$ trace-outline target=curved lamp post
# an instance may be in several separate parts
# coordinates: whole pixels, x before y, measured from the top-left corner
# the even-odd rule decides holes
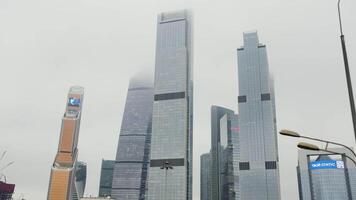
[[[322,151],[327,152],[332,154],[336,154],[343,155],[353,162],[353,163],[356,167],[356,161],[352,158],[344,153],[334,152],[336,151],[331,151],[326,149],[320,148],[317,146],[316,145],[304,142],[301,142],[297,144],[298,148],[309,150],[316,151]]]
[[[356,153],[349,147],[343,144],[331,141],[325,140],[320,139],[306,136],[301,135],[297,132],[285,129],[282,129],[279,133],[282,135],[292,137],[302,138],[316,141],[323,142],[327,144],[331,144],[339,146],[341,146],[347,149],[356,157]]]

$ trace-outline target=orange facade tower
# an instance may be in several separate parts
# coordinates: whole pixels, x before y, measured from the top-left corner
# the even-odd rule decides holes
[[[77,147],[80,124],[84,90],[82,87],[74,86],[76,87],[71,87],[68,96],[65,113],[62,119],[62,123],[59,144],[57,154],[51,170],[47,200],[74,200],[79,198],[77,190],[75,184],[75,175],[77,164],[77,156],[78,152]]]

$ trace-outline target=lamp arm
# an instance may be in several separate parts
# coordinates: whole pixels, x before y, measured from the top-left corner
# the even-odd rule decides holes
[[[347,149],[356,157],[356,153],[349,147],[343,144],[330,141],[324,140],[319,139],[305,136],[301,136],[299,137],[303,138],[316,141],[327,143],[339,146],[341,146]]]

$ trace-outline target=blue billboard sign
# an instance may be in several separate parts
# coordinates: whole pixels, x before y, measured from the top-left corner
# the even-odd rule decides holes
[[[80,106],[80,99],[76,98],[69,98],[68,104],[71,106]]]
[[[322,169],[343,169],[344,167],[344,162],[342,161],[328,160],[325,160],[321,161],[317,161],[311,162],[310,161],[309,166],[311,170]]]

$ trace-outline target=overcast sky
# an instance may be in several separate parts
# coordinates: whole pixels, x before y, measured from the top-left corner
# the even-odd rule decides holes
[[[62,116],[65,110],[66,96],[71,85],[80,85],[86,88],[79,141],[79,159],[88,163],[86,194],[98,195],[101,159],[113,159],[115,155],[129,78],[141,71],[152,72],[154,68],[156,17],[159,12],[190,8],[194,14],[194,177],[194,200],[200,200],[200,170],[199,156],[210,150],[210,106],[214,104],[227,107],[237,111],[237,61],[236,48],[242,45],[242,35],[244,31],[257,30],[261,43],[266,44],[270,68],[274,75],[275,82],[278,129],[285,128],[293,129],[308,135],[336,141],[355,146],[338,31],[336,0],[145,0],[0,0],[0,152],[8,150],[7,156],[0,166],[15,160],[13,165],[4,171],[9,182],[16,184],[16,193],[23,193],[29,200],[41,200],[46,198],[50,172],[58,144]],[[282,199],[298,200],[296,173],[297,157],[296,139],[279,137],[279,147]],[[344,0],[342,5],[345,32],[353,81],[356,89],[356,13],[356,1]]]

